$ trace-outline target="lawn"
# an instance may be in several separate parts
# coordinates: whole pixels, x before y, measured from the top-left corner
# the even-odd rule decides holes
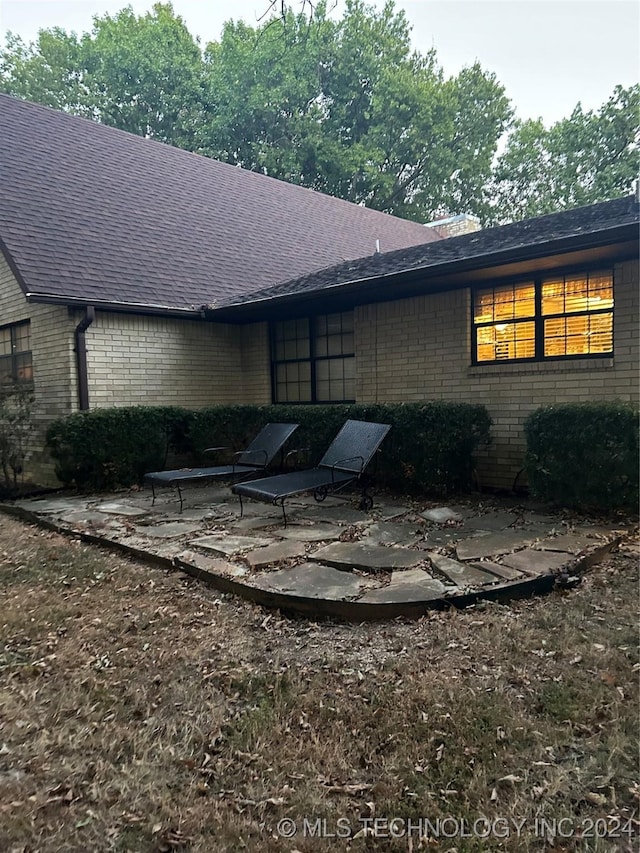
[[[578,587],[541,598],[435,613],[416,622],[350,625],[287,618],[223,596],[179,574],[158,570],[0,516],[0,851],[315,851],[636,850],[638,846],[638,552],[628,545],[593,569]]]

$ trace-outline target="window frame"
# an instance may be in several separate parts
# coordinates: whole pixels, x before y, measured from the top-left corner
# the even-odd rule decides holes
[[[355,397],[336,400],[327,400],[319,397],[317,391],[318,384],[317,365],[322,362],[341,361],[348,359],[353,359],[355,365],[355,327],[351,333],[354,339],[353,351],[345,352],[335,355],[318,355],[317,348],[318,340],[321,336],[318,331],[320,321],[331,316],[350,314],[355,321],[355,315],[353,310],[292,316],[271,321],[269,325],[271,368],[271,388],[272,404],[277,405],[327,405],[350,404],[355,403]],[[310,383],[311,399],[307,400],[283,401],[278,401],[278,386],[277,369],[279,365],[308,363],[310,367]],[[282,323],[301,320],[307,321],[309,340],[309,357],[302,357],[277,359],[277,323]],[[341,337],[345,334],[341,328]]]
[[[10,385],[33,385],[33,365],[31,331],[31,321],[28,319],[11,323],[0,326],[0,333],[9,331],[11,352],[7,355],[0,354],[0,361],[5,360],[10,361],[11,369],[10,371],[11,375],[9,380],[5,381],[0,372],[0,386],[6,387]],[[29,349],[17,350],[17,330],[25,328],[28,330],[28,337]],[[23,357],[29,355],[28,363],[30,375],[29,378],[20,378],[19,372],[24,369],[24,365],[20,366],[18,364],[19,357]]]
[[[471,366],[476,367],[494,366],[504,364],[524,364],[591,359],[613,358],[615,351],[615,268],[597,264],[589,267],[581,266],[558,270],[545,270],[506,279],[497,279],[490,285],[483,283],[474,284],[471,288],[470,313],[471,337]],[[475,311],[476,297],[479,293],[495,288],[511,285],[515,287],[532,282],[534,289],[534,313],[532,317],[515,318],[507,323],[534,322],[534,356],[528,357],[486,360],[478,360],[478,329],[497,325],[494,321],[479,324],[475,322]],[[612,349],[604,352],[551,355],[544,355],[545,346],[544,327],[547,320],[610,314],[612,315]],[[613,304],[606,308],[555,314],[542,314],[542,292],[544,283],[553,279],[567,278],[580,275],[588,276],[598,272],[610,272]]]

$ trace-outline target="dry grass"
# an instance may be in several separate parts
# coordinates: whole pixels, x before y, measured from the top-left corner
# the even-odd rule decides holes
[[[631,550],[615,555],[591,573],[579,588],[538,599],[434,614],[418,622],[353,626],[288,619],[221,596],[185,578],[131,562],[0,516],[0,851],[205,851],[428,850],[637,850],[637,831],[638,781],[637,555]],[[299,832],[289,840],[276,829],[283,818],[294,818]]]

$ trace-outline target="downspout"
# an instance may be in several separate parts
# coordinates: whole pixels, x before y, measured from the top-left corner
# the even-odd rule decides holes
[[[95,320],[95,308],[92,306],[86,306],[85,315],[78,325],[75,330],[75,351],[76,355],[79,410],[84,411],[89,409],[89,396],[86,341],[85,332]]]

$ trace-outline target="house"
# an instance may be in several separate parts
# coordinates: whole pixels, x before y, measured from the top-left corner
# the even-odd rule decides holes
[[[433,230],[43,108],[0,96],[0,237],[4,260],[0,272],[0,334],[10,348],[14,379],[33,379],[42,422],[82,407],[142,404],[209,405],[219,403],[397,402],[442,399],[485,403],[494,419],[493,443],[480,463],[482,484],[509,488],[522,465],[524,449],[523,420],[537,406],[568,400],[638,400],[638,202],[634,196],[443,239]],[[45,453],[36,449],[31,464],[41,478],[47,474]]]

